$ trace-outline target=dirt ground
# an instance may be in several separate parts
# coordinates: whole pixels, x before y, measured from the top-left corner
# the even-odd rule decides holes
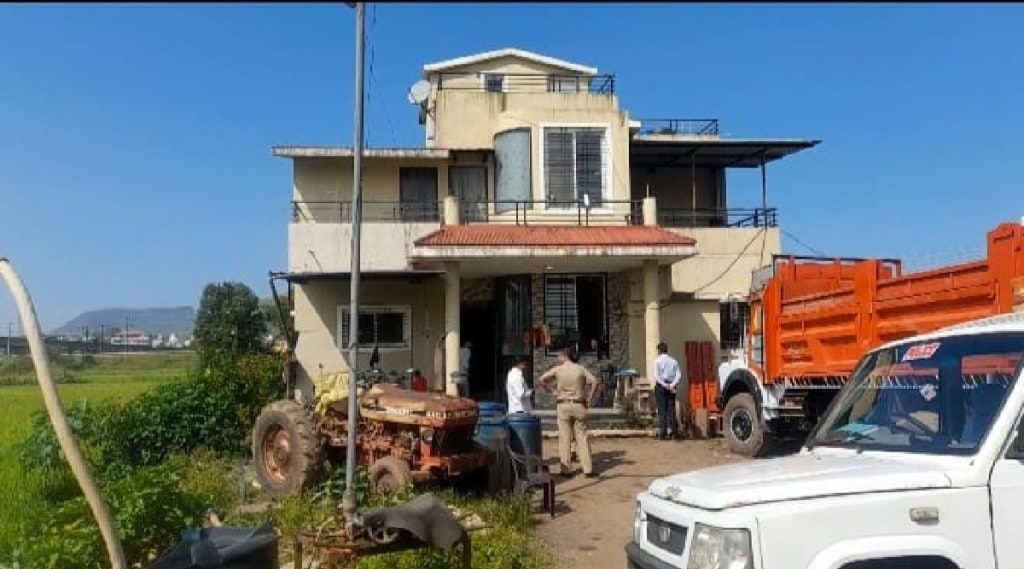
[[[649,438],[608,438],[591,440],[596,478],[588,479],[579,474],[568,480],[556,476],[556,512],[553,520],[546,514],[537,516],[540,521],[537,531],[555,557],[556,567],[563,569],[626,569],[624,546],[631,538],[633,512],[636,494],[646,488],[652,480],[667,475],[743,460],[743,458],[729,452],[722,439],[673,441],[661,441]],[[553,472],[557,472],[557,439],[546,439],[544,443],[544,452]]]

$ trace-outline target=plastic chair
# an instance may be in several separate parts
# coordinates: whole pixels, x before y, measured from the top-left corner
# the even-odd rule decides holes
[[[543,508],[549,512],[550,516],[554,518],[555,494],[555,483],[541,457],[533,455],[527,455],[516,453],[510,447],[508,451],[512,462],[514,479],[513,488],[514,494],[518,496],[524,495],[540,487],[543,491]]]

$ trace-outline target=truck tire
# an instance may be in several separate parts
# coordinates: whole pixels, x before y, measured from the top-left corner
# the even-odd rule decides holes
[[[726,404],[723,415],[725,435],[731,451],[744,456],[755,457],[763,453],[769,445],[769,439],[752,396],[748,393],[740,393],[729,398]]]
[[[317,479],[322,462],[321,447],[311,418],[298,402],[290,400],[278,400],[264,407],[254,425],[252,443],[255,471],[259,483],[270,496],[279,496],[297,492],[307,488]]]
[[[372,490],[376,493],[382,495],[392,495],[413,484],[413,478],[408,462],[392,456],[387,456],[376,461],[370,466],[368,474]]]

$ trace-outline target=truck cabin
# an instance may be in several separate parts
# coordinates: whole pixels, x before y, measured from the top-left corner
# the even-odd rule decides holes
[[[1024,354],[1024,332],[1008,332],[981,335],[944,337],[882,348],[867,355],[856,368],[847,387],[836,398],[808,440],[810,446],[849,446],[863,450],[944,454],[972,454],[978,450],[1000,409],[1018,373]]]

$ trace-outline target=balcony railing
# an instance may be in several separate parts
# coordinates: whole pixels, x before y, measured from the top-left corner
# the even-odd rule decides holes
[[[454,90],[505,93],[585,93],[611,95],[615,93],[615,76],[610,74],[592,76],[547,74],[510,74],[473,72],[474,73],[440,73],[438,80],[438,90]]]
[[[465,224],[484,223],[518,225],[522,226],[535,225],[575,223],[580,226],[608,226],[641,224],[642,218],[642,202],[638,200],[602,200],[591,203],[588,209],[582,201],[503,201],[468,203],[460,203],[460,223]]]
[[[731,228],[750,227],[754,228],[767,227],[778,227],[777,208],[696,209],[684,208],[680,209],[662,208],[658,207],[658,224],[665,227],[714,227]]]
[[[681,119],[638,119],[641,124],[638,134],[645,135],[656,135],[661,134],[672,135],[714,136],[719,134],[719,119],[695,119],[683,118]]]
[[[362,201],[362,221],[373,222],[414,223],[439,222],[441,218],[441,204],[434,202],[418,203],[412,202],[375,201]],[[296,223],[301,222],[334,223],[350,223],[352,219],[351,201],[292,201],[292,221]]]

